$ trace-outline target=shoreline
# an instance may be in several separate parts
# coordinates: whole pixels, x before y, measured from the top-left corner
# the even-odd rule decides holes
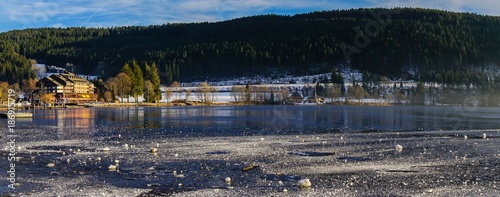
[[[101,108],[124,107],[166,107],[199,106],[258,106],[273,105],[306,106],[421,106],[419,105],[408,105],[385,103],[381,103],[377,102],[373,103],[359,102],[339,102],[319,104],[262,104],[237,102],[216,102],[212,103],[190,102],[179,102],[175,103],[105,103],[95,104],[73,105],[66,105],[65,107],[59,106],[51,107],[47,108],[48,110],[53,109],[76,108],[81,108],[92,107]],[[35,109],[46,109],[41,106],[35,106],[28,109],[22,108],[15,108],[16,110],[27,111]],[[0,112],[7,111],[8,107],[4,106],[0,106]]]
[[[347,102],[343,101],[338,101],[326,103],[318,104],[303,104],[299,104],[267,103],[255,103],[233,102],[222,102],[204,103],[197,101],[192,101],[186,102],[175,102],[143,103],[145,102],[137,103],[95,103],[89,104],[67,105],[65,107],[59,106],[54,106],[47,108],[50,109],[79,108],[92,107],[102,108],[123,107],[171,107],[194,106],[251,106],[274,105],[287,105],[294,106],[292,105],[303,106],[362,106],[373,107],[375,106],[380,107],[403,106],[421,106],[425,107],[430,106],[449,106],[472,107],[497,107],[499,106],[478,105],[480,106],[462,105],[449,104],[433,105],[411,104],[398,103],[376,102],[365,102],[351,101]],[[27,111],[35,109],[45,109],[41,106],[35,106],[27,109],[22,107],[17,107],[14,109],[22,111]],[[8,106],[0,106],[0,112],[8,111]]]

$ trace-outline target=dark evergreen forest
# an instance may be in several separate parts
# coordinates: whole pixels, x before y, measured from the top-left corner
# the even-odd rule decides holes
[[[0,81],[17,82],[25,78],[34,76],[30,69],[28,58],[40,63],[61,66],[71,62],[80,73],[100,75],[105,78],[115,76],[127,61],[134,60],[141,62],[154,62],[158,67],[162,82],[168,84],[175,80],[186,81],[211,77],[224,77],[267,73],[270,69],[300,73],[315,67],[332,67],[342,65],[348,65],[360,70],[391,78],[398,78],[454,84],[482,84],[491,82],[484,70],[488,68],[500,66],[500,17],[486,16],[468,13],[457,13],[427,9],[397,8],[388,10],[384,9],[362,9],[323,11],[289,16],[267,15],[248,17],[213,23],[170,24],[160,25],[99,28],[44,28],[9,31],[0,34]]]

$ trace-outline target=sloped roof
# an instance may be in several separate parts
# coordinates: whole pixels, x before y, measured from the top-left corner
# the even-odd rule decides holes
[[[90,86],[94,86],[95,85],[84,78],[73,74],[63,73],[65,74],[53,74],[47,77],[42,78],[40,81],[45,83],[49,82],[54,84],[58,86],[67,86],[69,82],[70,83],[74,84],[77,83],[82,83]]]
[[[67,80],[72,82],[73,83],[90,83],[89,81],[82,77],[72,74],[60,74],[57,76],[65,78]]]
[[[294,93],[288,98],[291,99],[303,99],[302,95],[301,95],[298,93]]]
[[[38,85],[41,83],[43,83],[47,85],[50,83],[57,86],[64,86],[64,85],[60,83],[60,82],[53,78],[49,76],[50,77],[45,77],[41,79],[41,80],[37,82],[37,86]]]

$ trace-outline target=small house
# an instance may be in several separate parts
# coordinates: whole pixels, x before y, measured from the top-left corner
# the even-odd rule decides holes
[[[303,103],[303,96],[300,94],[296,92],[294,93],[290,96],[288,98],[286,102],[287,104],[302,103]]]

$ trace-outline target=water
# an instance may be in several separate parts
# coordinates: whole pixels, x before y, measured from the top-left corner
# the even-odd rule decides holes
[[[19,120],[18,127],[37,127],[44,126],[57,129],[60,133],[69,128],[76,132],[83,132],[102,127],[114,127],[128,129],[141,129],[165,134],[186,133],[201,135],[237,135],[247,132],[258,132],[268,134],[277,134],[289,131],[312,132],[381,131],[459,130],[493,129],[500,128],[500,108],[461,107],[457,106],[400,106],[382,107],[338,106],[208,106],[204,107],[163,107],[159,108],[151,107],[123,108],[85,108],[50,110],[37,110],[32,120]],[[5,121],[0,123],[4,128]]]
[[[429,107],[407,106],[375,107],[343,106],[210,106],[194,107],[183,107],[83,108],[48,110],[36,110],[33,119],[16,119],[17,148],[16,175],[20,188],[12,191],[6,187],[0,188],[0,195],[6,194],[44,196],[78,196],[83,194],[91,196],[136,196],[140,194],[163,195],[180,192],[189,196],[281,196],[284,189],[293,196],[344,196],[364,194],[373,195],[396,193],[407,196],[422,194],[429,188],[438,190],[446,196],[456,196],[456,187],[472,181],[477,188],[467,188],[468,195],[473,194],[480,189],[487,194],[497,194],[498,175],[500,154],[498,150],[500,121],[500,108],[490,108],[439,106]],[[308,177],[313,183],[313,188],[304,190],[297,186],[297,180]],[[0,170],[6,172],[11,162],[0,159]],[[117,159],[119,163],[118,171],[108,171],[109,165],[115,165]],[[251,164],[261,167],[250,171],[241,171]],[[2,156],[7,157],[9,147],[4,145]],[[7,128],[7,121],[0,121],[0,128]],[[397,143],[403,147],[402,151],[395,151]],[[228,176],[233,180],[230,186],[225,180]],[[6,179],[2,179],[0,185],[10,184]],[[157,153],[150,153],[152,147],[158,148]],[[174,172],[182,173],[183,177],[175,176]],[[52,162],[55,167],[47,167]]]

